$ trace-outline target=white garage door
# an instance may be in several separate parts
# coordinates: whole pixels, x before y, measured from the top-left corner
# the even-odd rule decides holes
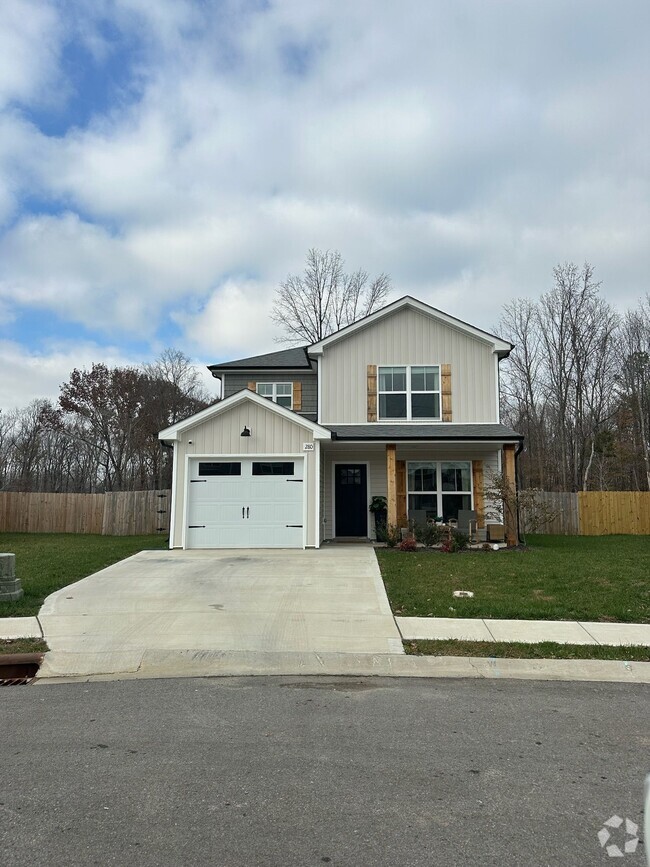
[[[252,459],[227,458],[191,459],[189,467],[186,548],[303,548],[304,487],[302,458]]]

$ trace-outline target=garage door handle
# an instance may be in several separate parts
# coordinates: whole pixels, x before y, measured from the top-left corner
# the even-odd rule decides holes
[[[242,507],[242,519],[244,519],[245,515],[245,509],[246,508]]]
[[[248,520],[249,516],[249,507],[246,507],[246,517]]]

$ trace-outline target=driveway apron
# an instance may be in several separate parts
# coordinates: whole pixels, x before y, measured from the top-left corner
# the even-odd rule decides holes
[[[89,669],[81,658],[99,655],[96,671],[131,671],[145,652],[175,650],[272,653],[285,652],[390,654],[403,652],[401,639],[388,602],[373,549],[368,545],[330,545],[317,550],[238,550],[144,551],[48,596],[38,616],[51,651],[50,662],[62,674]]]

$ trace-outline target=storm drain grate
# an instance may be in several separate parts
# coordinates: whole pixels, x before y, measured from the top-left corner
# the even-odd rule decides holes
[[[43,658],[43,653],[35,653],[33,654],[26,654],[0,655],[0,686],[12,686],[29,685],[35,678]]]
[[[28,685],[35,679],[34,676],[28,676],[24,677],[7,678],[5,677],[0,678],[0,687],[7,686],[13,686]]]

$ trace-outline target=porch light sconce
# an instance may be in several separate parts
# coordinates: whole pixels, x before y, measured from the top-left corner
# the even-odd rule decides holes
[[[251,437],[251,430],[245,425],[243,430],[240,435],[242,437]]]

